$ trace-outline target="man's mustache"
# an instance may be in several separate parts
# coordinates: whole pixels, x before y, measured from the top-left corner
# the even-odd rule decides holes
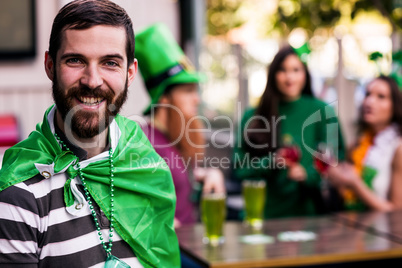
[[[105,99],[109,102],[113,100],[115,93],[111,90],[103,90],[99,87],[91,89],[91,88],[85,86],[82,86],[78,87],[74,87],[69,90],[66,97],[70,98],[75,97],[88,97],[88,96],[97,98],[101,98]]]

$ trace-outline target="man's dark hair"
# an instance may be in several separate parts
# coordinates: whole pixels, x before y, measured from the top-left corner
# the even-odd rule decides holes
[[[49,55],[55,62],[57,51],[60,49],[62,36],[63,32],[68,29],[87,29],[97,25],[105,25],[124,28],[126,32],[126,52],[129,66],[134,60],[134,52],[135,44],[134,33],[131,20],[125,10],[116,4],[108,0],[76,0],[69,3],[62,8],[57,15],[54,20],[52,27],[49,44]]]

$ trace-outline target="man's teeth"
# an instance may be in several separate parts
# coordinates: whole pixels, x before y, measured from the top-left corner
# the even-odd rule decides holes
[[[96,105],[103,101],[103,98],[86,97],[81,97],[79,98],[82,103],[86,105]]]

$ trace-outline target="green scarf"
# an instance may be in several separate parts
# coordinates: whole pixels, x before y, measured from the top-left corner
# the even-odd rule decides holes
[[[176,200],[173,182],[170,171],[163,159],[156,153],[138,124],[117,114],[115,120],[121,132],[121,136],[113,153],[115,194],[115,207],[114,212],[115,230],[130,246],[144,267],[180,267],[180,258],[177,238],[173,226],[173,222]],[[45,113],[43,122],[37,125],[36,130],[31,133],[27,139],[8,149],[4,155],[2,168],[0,172],[0,192],[8,187],[31,178],[39,173],[34,163],[49,165],[53,163],[55,174],[65,169],[69,177],[74,178],[78,173],[73,167],[76,163],[77,158],[72,152],[62,151],[49,126],[48,115],[53,107],[50,107]],[[82,170],[87,183],[87,187],[93,198],[110,220],[110,188],[109,175],[110,167],[108,159],[91,163]],[[71,202],[72,193],[69,187],[65,187],[65,197],[66,203]]]

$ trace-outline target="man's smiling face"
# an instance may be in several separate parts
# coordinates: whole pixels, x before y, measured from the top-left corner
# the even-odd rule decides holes
[[[126,33],[124,28],[100,25],[82,30],[68,29],[64,31],[61,46],[54,61],[47,54],[45,65],[48,76],[53,82],[53,95],[57,108],[66,125],[80,138],[91,138],[99,134],[109,125],[111,117],[117,114],[126,99],[128,88],[137,72],[137,65],[136,61],[128,67],[126,51]]]

